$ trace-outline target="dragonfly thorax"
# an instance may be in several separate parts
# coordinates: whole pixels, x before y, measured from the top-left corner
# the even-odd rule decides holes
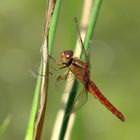
[[[71,64],[73,56],[73,51],[69,50],[67,50],[61,53],[61,61],[63,65],[69,66]]]

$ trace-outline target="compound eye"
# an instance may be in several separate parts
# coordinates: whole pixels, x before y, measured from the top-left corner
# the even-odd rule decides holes
[[[71,56],[68,54],[67,53],[66,58],[69,58]]]

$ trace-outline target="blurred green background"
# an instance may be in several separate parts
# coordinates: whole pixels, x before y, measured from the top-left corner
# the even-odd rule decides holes
[[[125,0],[116,0],[118,1],[106,0],[108,1],[103,1],[96,28],[93,40],[92,41],[91,52],[92,78],[104,94],[126,117],[126,122],[123,123],[102,106],[95,98],[89,95],[89,99],[85,106],[78,111],[74,126],[72,132],[71,140],[119,140],[136,140],[140,139],[140,93],[139,89],[140,79],[140,38],[139,40],[140,32],[140,1],[138,0],[129,1]],[[38,66],[40,59],[40,48],[42,41],[44,19],[46,8],[46,1],[20,0],[21,1],[11,0],[13,1],[6,0],[1,2],[0,7],[0,91],[0,105],[1,109],[0,114],[0,124],[9,113],[12,117],[11,122],[5,133],[0,138],[2,140],[19,140],[24,139],[29,118],[29,115],[32,103],[36,80],[29,71],[34,71],[35,67]],[[73,23],[73,17],[75,16],[80,19],[83,1],[81,0],[72,0],[70,1],[63,1],[55,38],[54,48],[52,52],[53,56],[57,56],[62,51],[66,49],[74,49],[76,36]],[[56,94],[52,88],[53,83],[50,83],[50,90],[44,128],[43,133],[42,140],[50,139],[51,134],[57,111],[60,107],[61,94]]]

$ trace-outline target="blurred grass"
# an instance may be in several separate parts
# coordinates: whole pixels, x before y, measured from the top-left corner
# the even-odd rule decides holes
[[[72,135],[72,140],[80,139],[84,140],[88,138],[94,137],[94,140],[117,140],[119,135],[121,139],[125,140],[140,139],[139,133],[140,127],[140,115],[139,108],[140,104],[139,100],[140,96],[139,92],[140,74],[139,75],[140,67],[139,63],[140,57],[139,37],[140,31],[140,20],[139,16],[140,8],[139,10],[140,1],[134,0],[133,2],[124,0],[125,1],[113,1],[109,0],[103,2],[101,11],[95,31],[93,43],[94,47],[91,50],[91,57],[92,75],[93,79],[106,96],[123,112],[126,117],[126,122],[122,124],[90,95],[88,103],[78,112],[78,114]],[[42,38],[42,25],[44,25],[44,12],[45,14],[46,1],[41,2],[29,1],[9,1],[5,0],[0,6],[0,16],[1,20],[0,25],[0,87],[1,90],[0,95],[0,107],[1,105],[0,122],[4,119],[6,114],[10,112],[12,114],[13,118],[9,128],[1,137],[2,140],[12,140],[24,138],[27,126],[33,95],[35,80],[28,74],[28,70],[32,70],[39,60],[40,56],[39,51]],[[74,49],[74,44],[76,36],[73,25],[73,17],[77,16],[79,20],[82,6],[81,0],[76,1],[72,0],[67,2],[63,0],[62,7],[53,52],[53,56],[58,56],[59,53],[65,49]],[[61,95],[54,93],[53,86],[51,82],[50,89],[52,94],[49,95],[48,109],[48,113],[42,139],[49,139],[57,110],[60,106],[59,105]],[[56,46],[61,46],[61,49],[56,50]]]
[[[4,131],[5,133],[9,125],[11,120],[11,117],[12,116],[8,115],[7,116],[0,125],[0,138],[2,134],[3,136]]]

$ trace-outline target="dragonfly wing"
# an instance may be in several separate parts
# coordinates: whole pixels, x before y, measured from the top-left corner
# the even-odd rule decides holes
[[[82,53],[84,56],[87,63],[90,69],[90,67],[89,54],[88,56],[89,50],[87,54],[87,51],[85,49],[84,45],[81,34],[80,35],[80,31],[77,18],[75,17],[74,19],[76,30],[78,34],[78,36],[79,42],[81,47]]]
[[[70,84],[67,84],[67,80],[69,80],[69,83],[73,81],[74,80],[74,76],[69,70],[68,68],[63,74],[63,75],[56,76],[58,77],[56,78],[54,84],[55,82],[55,90],[60,93],[61,92],[70,93],[68,86],[70,86]]]
[[[82,89],[77,95],[71,107],[70,108],[70,113],[76,112],[78,110],[85,104],[88,99],[88,93],[86,89],[85,88],[84,86]]]

